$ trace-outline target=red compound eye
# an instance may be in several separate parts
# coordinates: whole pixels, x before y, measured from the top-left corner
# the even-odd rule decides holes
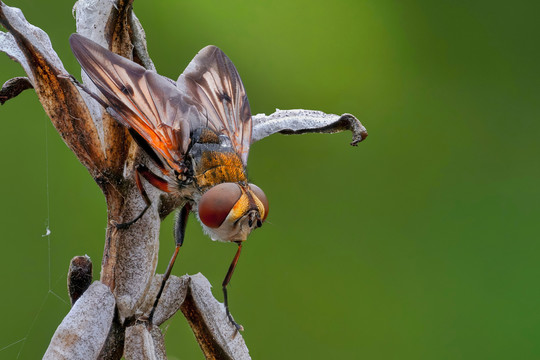
[[[199,202],[198,207],[198,211],[200,219],[205,225],[211,228],[216,228],[220,227],[240,197],[242,193],[239,186],[234,183],[223,183],[213,187],[205,193],[204,193]]]
[[[264,192],[257,186],[253,184],[249,184],[249,186],[251,190],[259,200],[260,200],[264,207],[264,215],[262,220],[263,222],[266,218],[268,214],[269,210],[269,205],[268,200]]]

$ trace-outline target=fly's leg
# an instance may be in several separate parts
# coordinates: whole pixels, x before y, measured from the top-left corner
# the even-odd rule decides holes
[[[154,313],[158,304],[167,281],[169,277],[171,272],[180,248],[182,246],[185,236],[185,231],[190,210],[191,210],[191,204],[187,202],[177,215],[174,234],[176,246],[173,255],[170,260],[167,269],[165,273],[159,290],[150,313],[148,317],[148,327],[151,328]]]
[[[137,165],[135,171],[135,179],[137,187],[140,193],[143,198],[146,205],[142,211],[137,217],[132,220],[128,222],[119,224],[113,220],[111,222],[116,228],[120,229],[124,229],[128,228],[142,217],[149,208],[151,204],[151,202],[142,184],[141,175],[145,179],[152,185],[160,190],[165,192],[169,192],[168,183],[167,181],[151,172],[145,165]]]
[[[227,287],[229,283],[237,263],[241,252],[242,246],[242,242],[238,242],[238,249],[222,284],[222,286],[224,297],[224,304],[227,316],[230,322],[235,326],[238,331],[242,331],[244,330],[242,326],[236,322],[235,322],[230,313],[228,304]]]

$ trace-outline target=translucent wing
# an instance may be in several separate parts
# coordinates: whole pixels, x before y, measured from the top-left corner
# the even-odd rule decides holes
[[[189,146],[191,128],[205,121],[198,104],[196,104],[175,87],[173,82],[127,59],[115,54],[92,41],[78,34],[73,34],[70,38],[70,43],[74,54],[84,70],[105,97],[107,102],[110,106],[109,111],[125,126],[133,129],[157,151],[173,169],[181,172],[180,164]]]
[[[205,123],[201,123],[200,126],[207,127],[220,134],[226,135],[231,141],[233,147],[246,166],[252,132],[252,122],[249,104],[245,90],[237,70],[229,58],[218,48],[214,46],[207,46],[197,54],[177,81],[178,88],[200,105],[206,119]]]

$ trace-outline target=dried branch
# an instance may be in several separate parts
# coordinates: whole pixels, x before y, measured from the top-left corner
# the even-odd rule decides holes
[[[0,90],[0,104],[3,105],[7,101],[19,95],[23,91],[34,87],[27,77],[15,77],[5,82]]]

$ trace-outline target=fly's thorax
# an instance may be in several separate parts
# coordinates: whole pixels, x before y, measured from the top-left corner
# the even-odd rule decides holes
[[[226,182],[247,182],[245,171],[245,166],[242,161],[240,156],[235,151],[231,141],[226,135],[217,133],[209,128],[201,128],[193,132],[191,140],[193,144],[189,152],[192,160],[193,178],[196,184],[202,192],[215,185]]]
[[[241,182],[247,183],[247,179],[244,166],[239,156],[233,151],[227,151],[217,146],[211,146],[205,144],[206,149],[202,149],[195,160],[194,169],[194,180],[198,187],[203,191],[218,184],[226,182],[236,183]]]

